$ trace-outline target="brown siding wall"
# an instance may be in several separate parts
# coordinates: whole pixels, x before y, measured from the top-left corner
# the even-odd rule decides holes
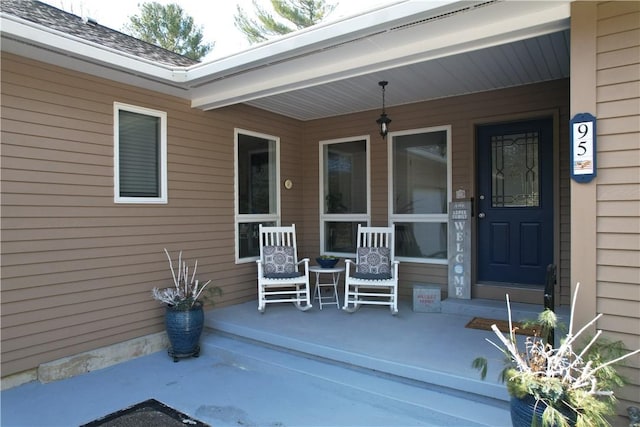
[[[185,258],[199,261],[199,277],[210,278],[225,291],[219,304],[227,305],[255,298],[255,267],[251,264],[234,265],[233,167],[234,127],[281,136],[283,174],[300,177],[300,152],[294,147],[300,142],[300,122],[242,106],[207,112],[191,109],[189,102],[36,62],[9,54],[2,54],[2,178],[2,295],[1,310],[2,332],[2,377],[33,368],[41,363],[163,330],[162,306],[149,293],[154,286],[170,286],[171,281],[163,247],[175,253],[182,248]],[[113,101],[166,111],[168,115],[168,150],[169,204],[163,205],[115,204],[113,200]],[[298,220],[293,199],[299,189],[283,195],[284,221]]]
[[[559,259],[560,271],[559,280],[560,284],[568,283],[569,269],[569,217],[568,126],[568,81],[563,80],[539,84],[388,108],[387,112],[393,120],[391,131],[398,131],[445,125],[452,125],[452,172],[453,190],[464,188],[470,197],[475,191],[474,127],[479,124],[558,114],[559,120],[559,161],[560,175],[559,193],[561,223],[559,233],[560,249]],[[387,143],[379,136],[375,121],[380,111],[369,111],[350,115],[306,122],[304,145],[305,190],[303,208],[307,250],[311,253],[317,253],[319,245],[318,147],[319,141],[353,136],[370,135],[371,144],[372,194],[372,225],[387,225]],[[444,297],[447,291],[447,267],[403,262],[401,266],[400,279],[401,294],[407,296],[411,294],[411,283],[427,283],[440,284]],[[562,285],[561,303],[567,304],[570,290]]]
[[[623,340],[629,348],[640,348],[640,71],[640,2],[607,2],[598,4],[596,75],[598,135],[597,219],[597,311],[606,314],[597,325],[610,337]],[[617,394],[622,409],[631,404],[638,405],[640,393],[640,356],[628,362],[629,367],[624,370],[630,384]]]
[[[207,112],[191,109],[190,102],[2,53],[2,177],[2,287],[1,310],[2,332],[2,377],[33,368],[46,362],[163,330],[162,306],[149,296],[153,286],[170,286],[169,270],[162,249],[183,250],[186,258],[199,260],[199,277],[211,279],[224,290],[220,306],[256,299],[254,263],[234,264],[233,172],[234,127],[281,137],[281,180],[290,179],[295,183],[291,190],[282,189],[282,224],[298,223],[300,253],[313,258],[318,252],[318,140],[371,134],[372,198],[372,224],[387,224],[387,149],[377,132],[374,111],[303,123],[242,105]],[[474,191],[474,125],[557,113],[560,133],[560,200],[569,200],[567,163],[568,81],[554,82],[389,108],[394,131],[451,124],[453,147],[453,189],[465,188],[470,196]],[[113,105],[115,101],[168,112],[168,149],[169,203],[165,205],[114,204],[113,200]],[[404,263],[401,269],[402,295],[409,296],[411,283],[439,283],[446,293],[447,267]],[[566,283],[568,254],[568,203],[562,205],[560,239],[560,283]]]

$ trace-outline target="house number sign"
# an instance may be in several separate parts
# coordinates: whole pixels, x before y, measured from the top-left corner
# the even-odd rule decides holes
[[[588,113],[581,113],[574,116],[570,123],[571,155],[571,176],[576,182],[585,183],[590,182],[596,175],[596,118],[592,115]]]

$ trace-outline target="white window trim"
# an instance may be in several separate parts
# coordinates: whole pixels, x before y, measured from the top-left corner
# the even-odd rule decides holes
[[[240,258],[240,242],[238,238],[239,234],[239,223],[252,222],[275,222],[279,227],[281,219],[281,193],[279,184],[280,182],[280,138],[275,136],[246,130],[239,128],[234,128],[234,230],[235,252],[235,263],[240,264],[254,262],[260,257],[257,256]],[[275,183],[273,183],[276,194],[276,214],[239,214],[239,191],[238,154],[238,138],[240,134],[271,140],[275,141],[276,171]]]
[[[168,201],[168,184],[167,161],[167,112],[116,102],[114,102],[114,123],[113,127],[114,141],[114,202],[125,204],[166,204]],[[161,122],[160,131],[160,159],[159,163],[160,171],[160,197],[120,197],[120,182],[119,159],[120,155],[119,144],[119,111],[122,110],[160,118]]]
[[[364,221],[368,225],[370,224],[371,212],[371,182],[370,139],[369,135],[356,136],[337,139],[319,141],[319,205],[320,255],[330,255],[342,257],[353,257],[355,254],[337,252],[327,252],[325,249],[325,222],[329,221],[346,222]],[[340,143],[360,141],[365,139],[366,147],[366,192],[367,202],[366,213],[362,214],[325,214],[324,185],[324,147],[327,145]]]
[[[449,204],[452,200],[452,141],[451,137],[452,125],[438,126],[401,131],[391,132],[387,135],[388,184],[388,217],[391,226],[395,227],[396,222],[405,222],[444,223],[448,224],[448,208]],[[447,137],[447,212],[440,214],[420,214],[416,215],[398,214],[393,214],[393,178],[394,174],[393,165],[393,137],[421,133],[439,132],[438,131],[446,131]],[[396,256],[397,260],[406,262],[427,264],[448,265],[448,259],[427,258],[405,257]]]

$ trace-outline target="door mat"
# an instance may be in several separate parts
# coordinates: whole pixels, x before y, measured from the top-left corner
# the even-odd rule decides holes
[[[154,399],[150,399],[145,401],[95,420],[79,427],[179,427],[189,426],[204,427],[210,427],[209,425],[194,419]]]
[[[509,330],[509,322],[504,320],[491,319],[487,318],[475,317],[465,326],[468,328],[486,330],[492,331],[491,327],[494,323],[503,334],[508,334]],[[511,322],[516,334],[534,336],[539,333],[536,328],[524,327],[521,322]]]

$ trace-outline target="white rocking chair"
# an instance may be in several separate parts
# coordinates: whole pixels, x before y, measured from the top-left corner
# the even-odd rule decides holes
[[[312,308],[309,281],[309,259],[305,258],[298,261],[297,256],[297,250],[295,224],[290,226],[267,227],[260,224],[259,229],[260,258],[256,261],[258,272],[257,282],[258,286],[258,310],[263,313],[267,304],[271,303],[292,302],[301,312]]]
[[[343,310],[354,313],[362,304],[379,305],[388,305],[393,315],[397,314],[398,284],[398,268],[399,262],[394,259],[394,227],[364,227],[359,225],[357,239],[357,252],[356,261],[349,259],[345,260],[346,271],[345,276],[345,294]]]

